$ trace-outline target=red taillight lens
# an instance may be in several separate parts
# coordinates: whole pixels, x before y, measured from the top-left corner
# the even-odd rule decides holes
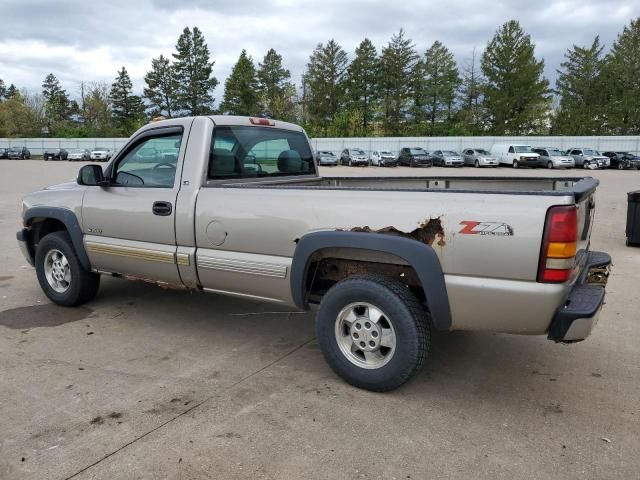
[[[546,219],[538,273],[538,281],[546,283],[563,283],[570,279],[573,271],[578,237],[578,223],[577,208],[573,206],[555,206],[548,210]]]

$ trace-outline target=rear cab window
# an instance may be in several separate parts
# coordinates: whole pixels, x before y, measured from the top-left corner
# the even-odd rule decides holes
[[[267,127],[245,126],[215,126],[210,151],[208,173],[208,180],[222,179],[265,178],[287,176],[314,175],[316,171],[312,153],[305,135],[301,132]]]

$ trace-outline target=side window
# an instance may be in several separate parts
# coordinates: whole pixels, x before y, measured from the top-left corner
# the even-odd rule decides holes
[[[176,174],[178,154],[183,134],[168,135],[148,138],[133,147],[117,165],[114,179],[116,185],[135,187],[162,187],[169,188],[173,187]]]
[[[510,146],[508,152],[510,153],[514,153],[514,149],[513,146]]]

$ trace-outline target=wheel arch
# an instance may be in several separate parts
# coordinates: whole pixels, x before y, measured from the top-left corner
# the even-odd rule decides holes
[[[397,257],[403,260],[414,270],[418,277],[432,317],[434,326],[440,330],[449,330],[451,325],[451,314],[444,276],[440,262],[435,251],[431,246],[411,239],[377,233],[352,232],[340,231],[321,231],[307,234],[299,239],[292,260],[290,282],[292,297],[295,304],[300,309],[307,310],[309,306],[306,296],[307,290],[307,280],[312,259],[315,253],[325,249],[342,248],[380,252]]]
[[[58,231],[62,230],[61,225],[67,231],[72,241],[73,247],[83,268],[87,270],[91,270],[91,265],[83,243],[83,234],[77,217],[74,212],[68,209],[60,207],[31,207],[24,212],[23,220],[26,227],[31,229],[30,247],[35,249],[35,244],[45,235],[54,231]]]

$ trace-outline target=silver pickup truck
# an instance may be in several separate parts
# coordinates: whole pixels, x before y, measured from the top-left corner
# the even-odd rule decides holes
[[[481,330],[546,336],[553,341],[570,342],[586,339],[596,322],[603,302],[610,256],[589,249],[598,181],[591,178],[320,177],[306,133],[297,125],[260,118],[213,116],[159,121],[139,129],[106,166],[88,165],[81,167],[77,180],[32,193],[23,201],[23,228],[16,235],[24,255],[35,268],[39,282],[46,295],[58,305],[75,306],[91,300],[96,295],[101,274],[150,281],[162,286],[224,294],[307,310],[317,303],[316,332],[323,355],[337,374],[357,387],[378,391],[392,390],[408,380],[427,357],[432,330]]]

